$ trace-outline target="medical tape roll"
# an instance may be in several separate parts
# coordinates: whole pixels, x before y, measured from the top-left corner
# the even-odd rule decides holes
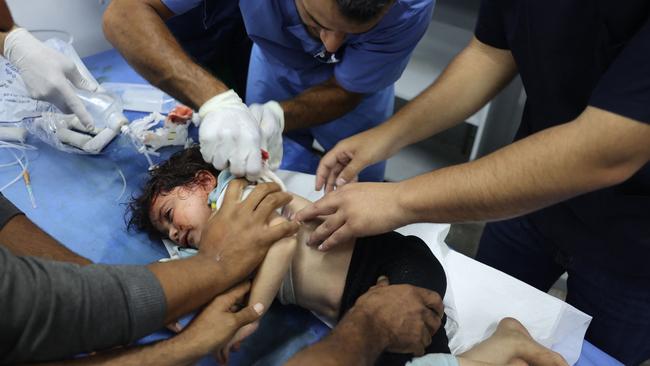
[[[27,130],[22,127],[0,127],[0,141],[10,141],[25,142],[27,134]]]

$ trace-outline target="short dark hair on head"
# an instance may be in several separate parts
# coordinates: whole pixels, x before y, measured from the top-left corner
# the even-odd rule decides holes
[[[128,215],[127,224],[128,230],[142,231],[146,232],[153,239],[160,239],[161,235],[151,221],[149,213],[151,207],[154,200],[158,195],[167,193],[177,187],[182,186],[191,187],[197,184],[196,175],[199,171],[205,170],[217,177],[219,173],[212,165],[204,161],[200,152],[198,145],[196,145],[175,153],[166,161],[149,172],[149,178],[142,189],[141,194],[132,198],[128,205],[127,213]]]
[[[390,4],[395,0],[336,0],[340,12],[347,18],[353,21],[360,23],[368,22],[374,19]]]

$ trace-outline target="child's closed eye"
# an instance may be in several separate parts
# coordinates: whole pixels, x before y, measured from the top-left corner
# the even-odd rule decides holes
[[[169,208],[165,213],[165,218],[168,222],[172,222],[173,220],[173,209]]]

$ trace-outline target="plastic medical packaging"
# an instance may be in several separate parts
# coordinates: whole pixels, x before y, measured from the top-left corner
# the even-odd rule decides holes
[[[18,138],[24,140],[24,135],[20,134],[20,128],[24,128],[37,137],[48,144],[60,150],[73,153],[94,154],[101,152],[106,145],[120,133],[120,128],[129,122],[123,113],[123,105],[119,96],[101,88],[93,93],[75,88],[76,93],[83,103],[93,120],[94,125],[92,129],[85,128],[76,116],[63,114],[54,106],[49,103],[32,99],[29,94],[18,72],[6,59],[0,58],[0,105],[4,106],[0,112],[0,122],[18,122],[11,127],[19,129],[1,131],[9,138]],[[70,37],[61,36],[58,31],[40,31],[39,37],[45,45],[63,54],[73,61],[76,67],[85,78],[96,81],[71,45],[72,41]]]
[[[122,101],[125,110],[152,113],[158,113],[167,114],[177,103],[175,100],[160,90],[150,85],[143,84],[123,83],[106,82],[101,84],[102,88],[111,93],[118,96]]]
[[[34,135],[48,144],[62,151],[73,153],[92,154],[100,153],[107,144],[120,133],[121,127],[127,124],[128,120],[123,113],[120,99],[107,93],[91,93],[79,90],[78,94],[95,122],[95,126],[89,129],[84,126],[75,115],[67,115],[59,113],[47,112],[42,113],[40,117],[26,118],[23,122],[24,126]]]
[[[77,89],[77,94],[82,101],[87,110],[92,117],[96,129],[101,129],[106,128],[117,129],[128,121],[124,115],[123,112],[122,102],[118,96],[105,92],[93,92],[93,93],[83,90]]]

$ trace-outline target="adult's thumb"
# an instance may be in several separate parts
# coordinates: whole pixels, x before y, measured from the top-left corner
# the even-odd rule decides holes
[[[264,311],[264,305],[260,303],[255,304],[247,306],[238,312],[234,314],[236,320],[240,328],[246,325],[254,322],[260,318]]]

